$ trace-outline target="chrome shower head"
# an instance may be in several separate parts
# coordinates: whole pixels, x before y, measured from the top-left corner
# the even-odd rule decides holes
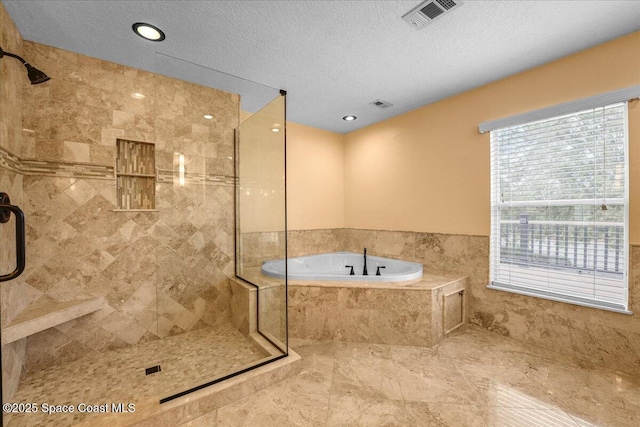
[[[45,73],[32,66],[28,63],[21,57],[17,55],[4,51],[0,47],[0,58],[7,56],[15,58],[21,61],[27,70],[28,77],[30,80],[32,85],[43,83],[51,79]]]

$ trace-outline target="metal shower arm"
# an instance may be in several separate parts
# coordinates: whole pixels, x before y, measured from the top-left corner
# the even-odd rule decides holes
[[[17,55],[7,52],[3,51],[3,50],[0,46],[0,58],[7,56],[15,58],[19,60],[24,64],[26,64],[26,61],[21,57]]]

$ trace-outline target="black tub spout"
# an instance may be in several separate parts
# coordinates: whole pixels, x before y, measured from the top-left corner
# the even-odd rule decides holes
[[[364,249],[364,263],[363,274],[364,276],[368,275],[367,266],[367,251],[365,247]]]

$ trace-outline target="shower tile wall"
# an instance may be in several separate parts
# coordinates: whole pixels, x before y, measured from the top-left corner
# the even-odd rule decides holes
[[[352,229],[334,229],[329,230],[301,230],[289,233],[289,247],[292,256],[340,250],[359,252],[366,246],[370,254],[403,259],[422,263],[427,270],[446,273],[463,274],[469,278],[470,299],[468,309],[469,321],[491,331],[542,347],[592,361],[613,369],[636,374],[640,368],[640,245],[630,245],[629,297],[631,310],[636,314],[627,315],[486,289],[489,276],[489,238],[485,236],[453,235],[428,233]]]
[[[28,299],[70,300],[90,296],[104,296],[108,305],[100,311],[31,336],[27,340],[26,370],[30,370],[197,329],[203,326],[228,322],[230,292],[228,277],[233,275],[233,129],[237,126],[239,96],[31,42],[24,42],[24,56],[53,78],[46,85],[23,87],[21,168],[24,175],[23,209],[27,217],[27,269],[23,275]],[[117,138],[155,143],[158,176],[155,212],[116,212],[114,168]],[[185,156],[186,185],[180,188],[177,175],[177,154]],[[214,115],[213,121],[202,118],[207,112]],[[22,76],[14,76],[13,80],[27,80]]]
[[[21,62],[8,58],[0,62],[0,190],[9,194],[14,205],[22,205],[22,176],[12,168],[13,162],[3,160],[7,157],[1,153],[21,154],[22,140],[21,105],[23,79],[27,79]],[[2,347],[2,360],[3,394],[5,398],[11,396],[17,387],[24,358],[26,340],[22,339]],[[3,283],[0,287],[0,300],[1,322],[3,326],[11,321],[27,303],[26,286],[22,277],[9,283]],[[19,55],[23,55],[23,40],[1,3],[0,6],[0,46],[5,50]],[[13,270],[15,264],[14,221],[13,216],[10,223],[0,225],[0,256],[1,274],[5,274]]]

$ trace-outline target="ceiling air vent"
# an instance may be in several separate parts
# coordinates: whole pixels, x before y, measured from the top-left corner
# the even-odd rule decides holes
[[[389,102],[379,99],[378,99],[374,101],[369,104],[380,108],[386,108],[394,105]]]
[[[444,0],[429,0],[422,3],[403,16],[401,18],[417,29],[423,28],[428,24],[449,12],[456,9],[463,3],[462,1]]]

